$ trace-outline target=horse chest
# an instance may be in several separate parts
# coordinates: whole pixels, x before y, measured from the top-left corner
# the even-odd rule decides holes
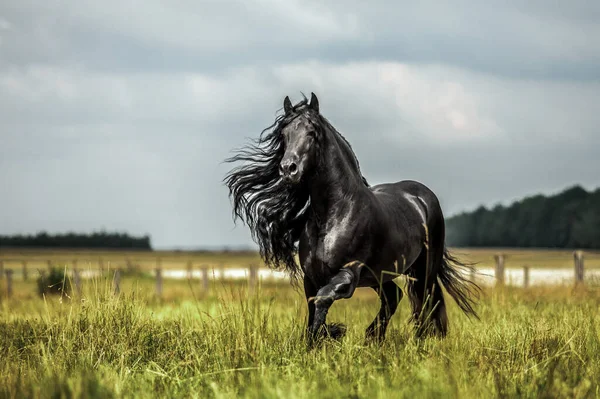
[[[345,257],[349,256],[348,251],[351,250],[351,244],[353,237],[354,230],[351,225],[351,215],[348,214],[335,223],[333,223],[320,234],[317,247],[316,257],[319,262],[329,269],[337,269],[343,265],[339,264]]]

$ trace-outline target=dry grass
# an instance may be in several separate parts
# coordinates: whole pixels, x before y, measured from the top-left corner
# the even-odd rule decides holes
[[[112,295],[110,280],[99,279],[85,284],[84,297],[41,299],[23,292],[36,292],[33,283],[18,282],[17,297],[0,304],[0,397],[196,397],[200,398],[253,397],[329,398],[446,397],[598,397],[600,393],[600,321],[595,316],[600,305],[600,290],[597,286],[575,291],[570,287],[487,290],[478,308],[482,321],[468,320],[451,302],[449,310],[451,332],[446,339],[415,340],[408,322],[408,303],[404,299],[391,324],[387,341],[381,346],[364,344],[363,333],[379,307],[373,291],[361,288],[352,299],[335,302],[328,320],[348,323],[348,336],[339,342],[328,342],[319,349],[307,351],[302,336],[305,320],[304,297],[284,283],[265,284],[249,294],[245,283],[213,284],[210,295],[204,296],[199,284],[182,281],[166,281],[163,299],[154,297],[154,282],[147,278],[123,278],[120,296]]]

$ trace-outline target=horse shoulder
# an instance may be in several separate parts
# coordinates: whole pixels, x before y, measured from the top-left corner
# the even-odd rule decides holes
[[[323,260],[330,268],[335,269],[342,267],[345,261],[356,260],[355,257],[363,250],[365,245],[367,245],[372,232],[372,226],[376,224],[382,218],[377,213],[376,203],[372,201],[357,201],[347,205],[344,210],[339,212],[329,220],[322,240],[323,256]]]

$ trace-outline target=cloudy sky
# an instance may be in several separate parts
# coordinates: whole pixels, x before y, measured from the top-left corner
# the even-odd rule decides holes
[[[230,203],[222,179],[231,166],[221,161],[274,120],[286,94],[296,101],[313,90],[319,97],[322,113],[350,140],[370,184],[416,178],[437,192],[447,215],[536,193],[550,194],[577,183],[591,189],[600,185],[600,1],[549,2],[541,0],[507,2],[459,1],[449,5],[444,2],[352,1],[275,0],[211,1],[104,0],[53,1],[5,0],[0,5],[0,234],[108,230],[151,235],[154,247],[187,247],[244,246],[252,244],[246,227],[232,223]]]

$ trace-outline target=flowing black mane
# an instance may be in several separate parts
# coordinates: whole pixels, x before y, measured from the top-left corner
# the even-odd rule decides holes
[[[262,131],[259,138],[237,151],[236,155],[227,159],[226,162],[235,162],[240,161],[246,163],[233,169],[225,178],[225,183],[229,189],[229,195],[233,203],[234,220],[239,218],[250,228],[252,236],[259,246],[260,253],[267,266],[287,271],[294,283],[301,275],[301,269],[296,261],[297,243],[308,218],[310,210],[310,197],[305,185],[287,185],[283,183],[279,174],[279,166],[285,150],[282,129],[294,119],[305,112],[308,101],[305,97],[293,107],[293,112],[289,115],[279,115],[273,124]],[[369,185],[361,173],[358,160],[347,140],[322,116],[318,116],[310,118],[319,126],[337,135],[345,145],[340,145],[345,155],[353,162],[365,185]]]

